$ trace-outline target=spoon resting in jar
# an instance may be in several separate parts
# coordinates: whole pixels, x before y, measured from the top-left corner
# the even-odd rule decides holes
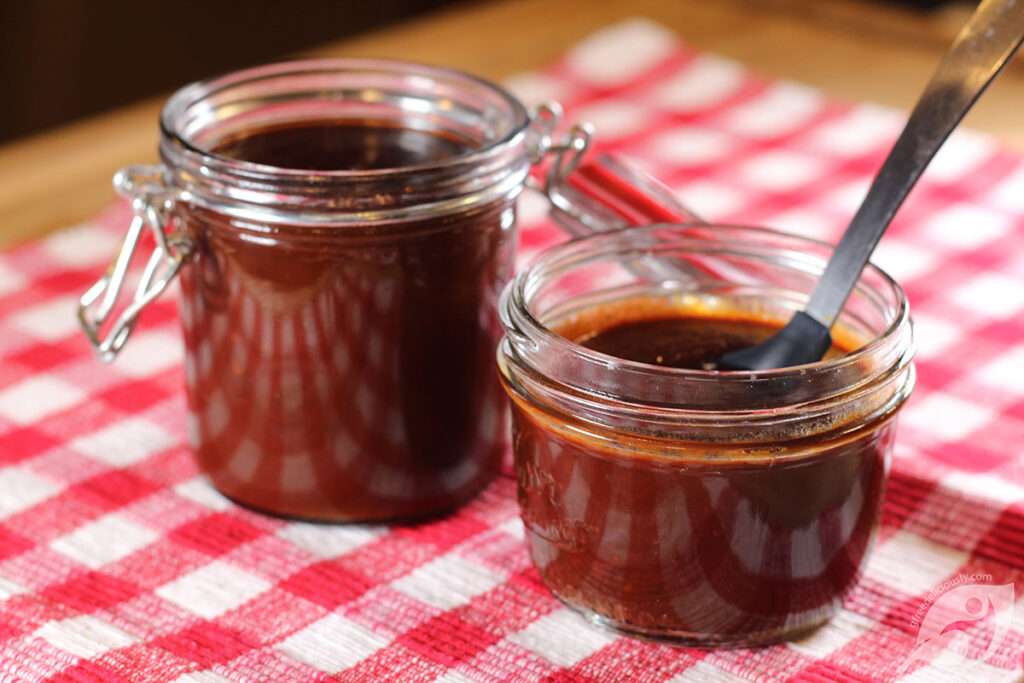
[[[942,144],[989,84],[1014,54],[1024,39],[1024,0],[982,0],[944,57],[912,112],[904,128],[818,280],[803,311],[798,311],[785,327],[764,342],[721,355],[708,369],[733,370],[763,370],[810,363],[820,360],[832,344],[830,329],[839,315],[877,244],[904,200]]]

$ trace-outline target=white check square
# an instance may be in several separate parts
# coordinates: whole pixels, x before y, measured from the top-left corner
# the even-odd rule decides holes
[[[0,519],[27,509],[58,493],[60,489],[57,485],[20,466],[10,466],[0,470],[0,488],[4,493],[0,497]]]
[[[318,557],[327,559],[343,555],[355,549],[368,544],[385,535],[388,527],[365,525],[330,525],[294,522],[276,531],[278,537]]]
[[[59,649],[82,658],[93,658],[106,652],[137,643],[137,639],[117,627],[91,615],[83,615],[63,620],[46,623],[35,631],[33,636],[44,640]]]
[[[211,619],[238,607],[271,587],[270,583],[263,579],[223,561],[218,560],[162,586],[155,591],[157,595],[191,613],[204,618]]]
[[[537,620],[524,629],[508,636],[509,641],[539,655],[561,667],[570,667],[613,642],[616,636],[611,633],[600,630],[586,623],[583,618],[564,607]]]
[[[0,577],[0,600],[6,600],[16,595],[20,595],[30,592],[30,589],[14,581],[1,576]]]
[[[155,329],[135,332],[130,341],[118,355],[116,366],[117,372],[136,378],[150,377],[181,363],[183,359],[183,344],[180,332],[172,332],[168,329]],[[170,296],[167,291],[163,296]]]
[[[764,223],[769,226],[787,232],[824,240],[828,239],[838,231],[837,222],[833,217],[809,210],[793,208],[783,212],[766,216]]]
[[[389,643],[388,639],[351,620],[336,614],[330,614],[299,631],[277,645],[278,649],[295,659],[323,672],[333,674],[351,667],[366,659]]]
[[[78,303],[78,296],[66,296],[49,299],[42,303],[22,309],[9,316],[8,321],[13,327],[28,334],[35,339],[46,342],[54,342],[80,333],[80,326],[77,318],[74,314]]]
[[[233,504],[229,499],[218,492],[205,477],[199,476],[183,482],[174,487],[174,492],[186,499],[215,511],[223,511],[231,508]]]
[[[902,425],[929,435],[930,438],[946,442],[961,440],[981,428],[993,418],[996,413],[980,404],[966,401],[947,394],[932,393],[910,404],[900,417]]]
[[[942,146],[928,166],[922,177],[926,181],[952,183],[960,182],[974,172],[982,163],[991,158],[995,150],[995,145],[989,137],[965,128],[960,128],[954,132]]]
[[[62,266],[69,268],[80,268],[92,266],[106,266],[118,251],[122,238],[117,234],[86,223],[63,230],[46,237],[41,243],[47,253]]]
[[[549,200],[543,194],[532,192],[521,194],[517,202],[516,211],[517,215],[517,219],[521,227],[537,225],[548,220],[548,213],[551,207]]]
[[[1016,213],[1024,211],[1024,166],[1019,166],[989,191],[988,198],[998,207]]]
[[[521,540],[525,540],[525,528],[521,518],[516,516],[501,524],[497,528],[516,539]]]
[[[617,100],[609,100],[585,106],[573,113],[578,120],[590,122],[599,132],[602,140],[615,140],[640,133],[648,127],[651,116],[649,109],[627,101]]]
[[[895,237],[889,237],[881,242],[872,256],[871,261],[899,282],[907,282],[933,269],[936,261],[935,254],[920,245],[902,241]]]
[[[810,118],[820,111],[825,103],[822,95],[814,89],[793,82],[781,81],[774,84],[761,96],[739,105],[728,112],[722,123],[729,130],[752,138],[765,139],[787,134],[805,126]]]
[[[486,592],[501,584],[507,578],[501,574],[457,555],[449,553],[425,564],[391,583],[390,587],[399,592],[443,610],[448,610],[470,602],[473,598]]]
[[[27,286],[28,282],[28,278],[17,270],[0,262],[0,297],[20,290]]]
[[[125,467],[141,461],[178,443],[177,439],[152,422],[142,417],[129,417],[98,431],[75,438],[68,444],[71,449],[95,459],[116,467]]]
[[[981,493],[987,501],[997,501],[1004,506],[1024,501],[1024,487],[1007,480],[1004,476],[985,473],[978,473],[953,470],[941,478],[941,485],[943,489],[956,491],[968,497],[975,497]]]
[[[859,178],[838,184],[832,189],[825,192],[818,203],[824,208],[849,218],[853,216],[863,201],[870,185],[870,179]],[[887,236],[886,240],[891,239]],[[885,244],[884,240],[881,244]]]
[[[955,250],[973,249],[997,241],[1012,229],[1012,219],[1007,215],[995,212],[979,206],[961,203],[944,209],[923,222],[924,241],[931,241]]]
[[[741,87],[745,79],[744,70],[735,62],[712,55],[700,55],[694,59],[686,69],[664,81],[652,92],[653,104],[679,113],[699,110],[723,102]]]
[[[850,642],[871,630],[875,624],[872,620],[855,612],[841,609],[824,625],[801,639],[788,642],[787,646],[791,649],[816,659],[822,659],[837,651]]]
[[[877,579],[891,586],[912,594],[916,594],[935,586],[961,568],[968,559],[968,554],[933,542],[917,535],[900,530],[876,548],[869,560],[867,573]]]
[[[40,374],[28,378],[0,392],[0,416],[16,424],[24,425],[31,424],[51,415],[60,412],[84,401],[88,398],[88,394],[82,389],[48,375]]]
[[[845,115],[820,125],[807,136],[807,142],[813,149],[842,157],[849,157],[864,154],[866,150],[891,146],[902,127],[901,116],[894,111],[869,104],[865,104],[856,107]]]
[[[85,525],[66,535],[54,540],[50,545],[52,549],[90,568],[97,569],[105,565],[119,560],[155,541],[160,536],[157,532],[137,524],[117,513],[113,513]]]
[[[675,188],[677,193],[681,198],[685,206],[703,218],[713,220],[739,212],[748,202],[748,196],[743,192],[729,185],[706,180],[697,180]]]
[[[732,138],[719,131],[694,126],[685,128],[672,129],[654,136],[646,145],[648,153],[656,159],[681,166],[695,166],[711,163],[722,159],[732,152],[736,146]]]
[[[751,157],[737,166],[737,177],[754,188],[767,191],[782,192],[798,189],[821,177],[824,165],[818,158],[801,153],[778,149],[765,152]]]
[[[726,669],[717,667],[704,660],[698,660],[691,666],[681,673],[669,679],[665,683],[738,683],[748,680],[730,673]]]
[[[1019,279],[995,273],[984,273],[956,285],[951,298],[962,308],[1000,319],[1014,317],[1024,312],[1024,279]]]
[[[924,313],[912,313],[914,328],[914,337],[917,347],[915,356],[921,359],[938,358],[948,351],[949,347],[963,339],[968,332],[963,327],[941,318]]]
[[[646,19],[633,19],[599,31],[572,49],[566,56],[567,65],[581,78],[595,84],[609,86],[629,82],[669,55],[675,47],[676,39],[674,34],[661,26]]]
[[[975,378],[985,385],[1002,390],[1015,395],[1024,395],[1024,346],[1019,346],[1007,352],[990,359],[979,370]]]

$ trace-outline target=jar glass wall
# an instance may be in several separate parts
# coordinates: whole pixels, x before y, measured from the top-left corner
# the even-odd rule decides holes
[[[715,325],[724,320],[756,320],[782,324],[802,305],[831,252],[825,244],[768,230],[721,226],[650,226],[576,240],[546,251],[508,286],[500,308],[507,335],[498,352],[501,375],[512,400],[514,452],[521,508],[532,559],[547,586],[564,602],[596,621],[630,634],[689,645],[754,645],[790,637],[827,621],[860,575],[878,523],[897,413],[913,386],[912,337],[905,297],[894,281],[872,266],[866,270],[833,332],[839,346],[850,351],[810,365],[752,373],[681,369],[625,360],[594,351],[557,333],[583,329],[598,319],[605,325],[684,315]]]
[[[524,137],[528,119],[522,106],[500,88],[459,72],[405,63],[356,60],[321,60],[268,65],[188,86],[171,97],[163,112],[160,149],[172,223],[192,244],[192,260],[180,272],[190,436],[201,468],[219,490],[236,501],[274,514],[328,520],[391,520],[437,514],[468,498],[496,473],[505,443],[504,399],[493,369],[493,352],[501,333],[495,303],[512,269],[515,244],[515,203],[529,167]]]

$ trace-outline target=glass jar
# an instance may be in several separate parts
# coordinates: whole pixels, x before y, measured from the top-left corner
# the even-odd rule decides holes
[[[133,201],[136,217],[117,265],[83,299],[82,320],[101,354],[111,358],[124,343],[141,309],[179,274],[190,439],[201,469],[222,493],[242,504],[273,514],[323,520],[395,520],[437,514],[468,498],[495,475],[507,440],[505,399],[493,368],[493,353],[501,333],[495,303],[511,272],[516,244],[516,202],[530,165],[526,142],[529,114],[515,98],[491,83],[447,69],[376,60],[317,60],[273,64],[186,86],[169,99],[161,115],[160,166],[128,168],[119,173],[114,185]],[[132,255],[147,226],[158,242],[134,301],[112,326],[106,321]]]
[[[515,277],[499,306],[507,336],[498,351],[500,374],[512,400],[514,453],[520,503],[532,559],[546,585],[564,602],[596,622],[628,634],[692,646],[751,646],[788,638],[820,625],[836,610],[861,573],[878,524],[897,414],[913,387],[912,336],[906,300],[899,286],[876,267],[868,266],[832,333],[840,346],[853,350],[810,365],[759,372],[723,372],[679,369],[623,360],[589,349],[557,334],[589,318],[627,322],[680,314],[703,318],[784,322],[804,303],[832,250],[825,244],[769,230],[743,227],[653,225],[579,239],[551,248]]]

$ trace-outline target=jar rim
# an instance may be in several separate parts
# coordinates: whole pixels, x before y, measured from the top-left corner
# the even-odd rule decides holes
[[[173,93],[162,108],[159,122],[161,134],[187,153],[230,165],[237,172],[252,176],[272,176],[284,178],[308,179],[311,175],[342,180],[357,178],[385,179],[392,175],[447,168],[483,157],[523,135],[529,124],[529,115],[524,105],[506,89],[494,82],[457,69],[401,60],[360,58],[316,58],[312,59],[284,60],[227,72],[187,84]],[[267,78],[306,74],[356,72],[369,72],[375,71],[457,81],[485,89],[499,96],[510,109],[515,121],[506,134],[468,151],[439,161],[388,168],[356,170],[348,169],[314,170],[281,167],[225,156],[195,144],[172,123],[173,118],[189,107],[224,89]]]
[[[537,255],[506,287],[499,307],[507,336],[499,352],[503,364],[511,351],[516,362],[531,371],[531,360],[541,355],[536,349],[548,348],[551,354],[593,367],[603,367],[652,383],[651,387],[679,384],[739,392],[764,387],[778,387],[787,382],[806,383],[815,376],[853,377],[855,368],[871,365],[870,358],[887,353],[887,362],[877,370],[886,376],[896,374],[910,364],[912,353],[909,310],[904,292],[894,279],[874,264],[868,264],[858,285],[868,278],[884,290],[880,293],[894,305],[887,326],[865,344],[845,354],[803,365],[765,370],[699,370],[669,367],[628,360],[595,351],[566,339],[542,322],[529,305],[530,294],[547,272],[562,266],[568,268],[596,255],[613,253],[618,248],[629,247],[631,237],[669,229],[682,238],[707,241],[742,236],[774,240],[810,247],[830,254],[834,247],[826,242],[769,228],[735,225],[663,224],[629,227],[574,239],[552,247]],[[592,387],[593,375],[581,382],[562,369],[571,363],[548,364],[540,373],[546,382],[554,382],[577,394],[582,392],[587,401],[608,402],[610,392]],[[839,387],[833,394],[815,396],[815,402],[825,403],[854,396],[868,378],[856,385]],[[645,404],[644,409],[674,412],[700,413],[703,409],[668,402]],[[730,413],[739,418],[766,407],[762,406],[753,410],[713,411],[720,416]],[[905,330],[908,338],[901,349],[895,341]],[[783,402],[779,407],[792,407],[794,402]]]

